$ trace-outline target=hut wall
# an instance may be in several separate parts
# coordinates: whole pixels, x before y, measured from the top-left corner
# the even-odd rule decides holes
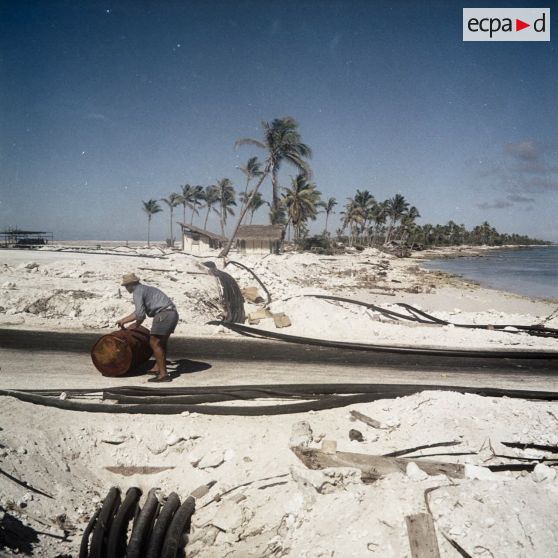
[[[270,253],[272,250],[272,242],[268,239],[241,239],[239,243],[241,252],[248,253]]]
[[[184,232],[184,250],[186,253],[197,254],[206,253],[210,248],[210,239],[201,235],[189,232]]]

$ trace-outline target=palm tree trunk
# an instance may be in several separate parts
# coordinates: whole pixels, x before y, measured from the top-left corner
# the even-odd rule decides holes
[[[207,212],[204,223],[204,230],[207,230],[207,223],[211,207],[209,205],[207,211]]]
[[[326,212],[326,217],[324,233],[327,235],[328,231],[328,224],[329,214],[330,213]]]
[[[279,188],[277,178],[277,172],[275,167],[271,170],[272,192],[272,213],[277,219],[277,210],[279,206]],[[273,225],[277,223],[272,222]]]
[[[387,230],[385,239],[384,244],[386,244],[389,242],[393,227],[394,227],[395,221],[396,220],[392,219]]]
[[[270,169],[268,164],[261,177],[260,180],[254,189],[251,195],[246,204],[241,211],[238,219],[234,229],[227,243],[224,248],[220,251],[219,257],[226,257],[228,254],[232,246],[238,232],[241,223],[249,208],[254,197],[258,191],[267,175],[269,174]]]
[[[184,202],[183,207],[183,222],[185,225],[186,221],[186,205]],[[186,250],[185,249],[185,243],[184,234],[184,230],[182,230],[182,242],[181,240],[182,251]]]
[[[224,205],[221,205],[220,221],[222,236],[225,237],[224,220],[224,213],[226,210],[227,209],[222,206]]]
[[[147,236],[148,248],[150,248],[150,231],[151,215],[149,215],[148,218],[148,234]]]
[[[170,211],[170,240],[171,246],[174,246],[173,229],[173,209],[171,206]]]

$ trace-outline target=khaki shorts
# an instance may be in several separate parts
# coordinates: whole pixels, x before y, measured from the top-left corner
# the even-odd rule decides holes
[[[153,335],[158,335],[163,336],[172,334],[175,330],[179,317],[179,316],[176,310],[164,310],[154,316],[150,332]]]

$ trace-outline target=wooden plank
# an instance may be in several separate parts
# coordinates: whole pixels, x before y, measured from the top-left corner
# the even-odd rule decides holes
[[[373,428],[380,429],[385,429],[380,422],[359,412],[355,410],[351,410],[350,413],[353,418],[362,422]]]
[[[241,290],[243,297],[250,302],[256,303],[263,302],[263,298],[259,295],[257,287],[247,287]]]
[[[169,470],[174,469],[174,466],[106,466],[105,469],[112,473],[124,476],[156,474],[165,471]]]
[[[276,327],[279,328],[287,327],[291,326],[291,322],[288,316],[284,313],[274,313],[273,316],[274,322]]]
[[[440,558],[440,554],[435,530],[433,520],[431,515],[427,513],[405,516],[412,558]]]
[[[395,472],[405,472],[407,465],[411,462],[415,463],[420,469],[429,475],[446,475],[453,478],[464,478],[464,466],[459,464],[447,463],[418,459],[404,458],[396,458],[346,452],[325,453],[321,450],[297,446],[291,449],[304,464],[310,469],[322,469],[330,467],[352,467],[360,469],[365,475],[367,479],[376,479]]]
[[[271,318],[274,316],[273,315],[269,310],[265,308],[261,308],[249,314],[248,317],[250,323],[254,322],[258,322],[263,319]]]

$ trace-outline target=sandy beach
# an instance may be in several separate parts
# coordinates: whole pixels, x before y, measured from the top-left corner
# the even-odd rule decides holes
[[[552,527],[558,496],[556,469],[541,463],[532,471],[494,472],[482,467],[507,462],[496,455],[537,459],[553,457],[548,452],[505,447],[502,441],[556,445],[558,403],[482,396],[452,392],[424,391],[414,395],[359,404],[331,410],[272,417],[220,417],[193,413],[166,417],[101,413],[80,413],[37,406],[2,396],[0,451],[3,470],[54,496],[46,499],[0,475],[0,506],[42,534],[34,544],[35,556],[77,555],[84,526],[111,486],[139,486],[145,494],[154,486],[186,496],[194,488],[216,480],[210,492],[198,501],[186,555],[194,557],[401,557],[412,556],[404,517],[426,511],[425,491],[436,488],[426,497],[436,524],[441,556],[457,556],[452,540],[474,557],[550,557],[558,543],[558,531]],[[422,260],[455,252],[423,252],[411,258],[400,259],[374,249],[333,256],[291,252],[280,255],[229,255],[253,271],[271,294],[270,312],[286,314],[292,325],[278,329],[270,316],[253,325],[261,330],[334,341],[430,348],[558,352],[556,338],[532,336],[511,327],[506,331],[456,327],[452,324],[544,325],[558,329],[558,317],[546,320],[556,308],[556,301],[536,299],[485,288],[455,276],[421,269]],[[131,296],[118,284],[122,274],[134,271],[145,283],[159,287],[175,301],[180,314],[176,337],[241,338],[223,326],[207,325],[222,313],[219,285],[201,263],[210,260],[235,278],[241,288],[256,287],[264,300],[265,294],[252,275],[209,254],[203,258],[132,242],[127,247],[105,241],[71,242],[41,250],[1,250],[0,255],[0,329],[105,333],[115,330],[115,321],[132,310]],[[319,449],[324,439],[337,441],[337,451],[377,455],[426,444],[455,441],[458,447],[419,452],[453,454],[430,458],[466,466],[462,479],[427,475],[413,463],[370,484],[363,483],[360,470],[348,467],[309,471],[289,448],[294,445]],[[404,312],[399,303],[408,304],[451,324],[437,325],[395,319],[362,306],[316,298],[311,295],[331,295],[369,303],[389,311]],[[161,472],[123,476],[106,467],[161,466]],[[373,418],[383,426],[376,428],[351,420],[351,409]],[[7,374],[1,362],[0,389],[13,389],[19,380]],[[84,383],[104,383],[92,364],[84,374]],[[261,310],[263,303],[245,303],[247,316]],[[180,375],[171,386],[188,386],[190,378]],[[362,442],[348,439],[351,428],[362,432]],[[47,378],[34,388],[58,388]],[[136,385],[145,383],[144,376],[121,381]],[[194,382],[203,385],[203,372],[198,372]],[[232,370],[225,383],[237,383]],[[554,381],[545,389],[557,391]],[[264,368],[259,381],[267,381]]]

